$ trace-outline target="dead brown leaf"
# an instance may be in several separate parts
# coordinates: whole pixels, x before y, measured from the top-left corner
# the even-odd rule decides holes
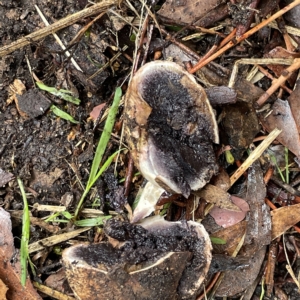
[[[230,194],[220,188],[217,187],[210,184],[207,184],[204,188],[199,191],[193,192],[196,195],[204,199],[208,202],[213,204],[221,208],[233,211],[240,212],[240,208],[233,203],[232,203]]]
[[[223,279],[217,290],[216,295],[218,297],[230,297],[242,292],[249,286],[250,286],[257,276],[259,272],[266,253],[266,245],[249,257],[248,266],[241,269],[230,271],[226,271]]]
[[[265,129],[269,132],[276,128],[282,130],[281,134],[277,138],[278,141],[289,149],[293,153],[298,157],[300,156],[300,144],[299,135],[295,121],[291,111],[291,109],[288,101],[284,101],[280,99],[277,99],[272,106],[270,115],[266,112],[260,116],[260,120]]]
[[[56,169],[48,174],[41,172],[37,171],[39,170],[34,169],[34,179],[30,184],[31,188],[32,187],[36,184],[38,184],[41,186],[47,187],[51,187],[56,180],[61,176],[64,171],[58,168],[54,168]]]
[[[5,300],[7,299],[6,297],[6,293],[8,289],[6,285],[5,285],[1,279],[0,280],[0,298],[1,300]]]
[[[245,198],[249,204],[250,208],[244,244],[240,252],[238,257],[245,257],[248,261],[249,267],[237,270],[225,272],[225,275],[216,293],[217,296],[232,296],[242,292],[250,286],[257,277],[266,252],[266,247],[271,241],[271,219],[269,209],[264,202],[266,194],[266,190],[263,179],[263,174],[260,165],[257,161],[251,165],[248,172],[247,193]]]
[[[2,255],[3,260],[5,259],[10,260],[14,253],[14,242],[12,234],[12,226],[10,218],[10,214],[7,212],[2,208],[0,208],[0,255]]]
[[[224,169],[220,167],[219,172],[217,175],[213,176],[210,182],[211,183],[216,186],[220,188],[225,191],[228,191],[230,187],[231,187],[229,174]]]
[[[180,23],[191,24],[205,15],[219,4],[219,0],[179,0],[175,1],[171,0],[167,0],[158,12],[160,16],[171,20],[176,23]]]
[[[272,211],[271,213],[272,219],[272,239],[274,239],[279,236],[285,232],[291,227],[300,221],[300,203],[295,205],[282,207]]]
[[[211,236],[215,237],[220,238],[226,241],[226,245],[220,245],[214,246],[214,250],[216,250],[218,254],[219,253],[228,253],[228,255],[232,255],[238,244],[241,239],[245,233],[246,229],[247,221],[243,221],[227,228],[225,228],[211,234]]]
[[[300,101],[299,97],[300,93],[300,80],[298,80],[295,85],[295,89],[294,90],[289,97],[288,100],[291,110],[298,132],[300,132]]]
[[[65,270],[62,268],[55,273],[50,275],[45,281],[45,285],[48,287],[53,289],[54,290],[64,293],[65,291],[64,283],[66,279],[66,277]]]
[[[269,58],[298,58],[300,54],[298,53],[292,52],[285,49],[281,47],[276,47],[273,49],[268,53],[264,55],[264,57]],[[267,65],[268,68],[273,71],[276,76],[279,77],[286,68],[289,65],[277,65],[271,64],[273,65]],[[295,78],[288,78],[287,80],[292,86],[295,81]]]
[[[14,175],[12,173],[8,172],[6,172],[0,168],[0,187],[2,187],[3,186],[14,178]]]
[[[95,119],[96,121],[98,117],[102,110],[106,105],[106,103],[102,103],[102,104],[95,106],[92,110],[90,114],[91,119],[95,121]]]
[[[252,245],[253,248],[261,248],[262,246],[270,244],[271,240],[271,222],[270,209],[265,203],[266,192],[266,188],[263,179],[263,173],[261,168],[259,162],[255,161],[249,169],[248,174],[247,189],[247,193],[245,199],[248,203],[250,207],[250,210],[248,218],[248,222],[245,240],[245,244]]]

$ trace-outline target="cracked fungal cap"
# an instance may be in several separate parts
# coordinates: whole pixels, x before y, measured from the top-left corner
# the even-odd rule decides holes
[[[68,281],[77,299],[84,300],[96,299],[103,300],[109,299],[113,300],[142,299],[146,300],[155,299],[180,299],[195,300],[203,281],[209,269],[212,257],[211,252],[212,247],[208,234],[202,225],[194,221],[182,222],[167,222],[160,216],[155,216],[146,219],[138,225],[113,219],[109,220],[104,226],[104,233],[109,237],[109,241],[90,245],[79,244],[66,249],[63,253],[62,258]]]
[[[213,111],[203,88],[197,84],[193,76],[176,63],[165,61],[156,61],[144,65],[134,76],[129,86],[126,97],[125,120],[125,135],[135,164],[147,180],[162,187],[169,192],[182,194],[187,198],[192,190],[197,190],[203,187],[217,171],[216,159],[213,149],[213,143],[219,143],[218,128]]]

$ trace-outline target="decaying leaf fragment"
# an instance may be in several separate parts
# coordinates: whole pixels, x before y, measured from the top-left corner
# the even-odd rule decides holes
[[[268,208],[264,201],[266,194],[266,190],[263,179],[263,174],[260,166],[258,162],[254,162],[248,172],[247,193],[245,198],[250,206],[250,210],[247,222],[244,244],[239,254],[239,256],[249,260],[249,266],[239,270],[225,272],[225,275],[218,288],[216,294],[218,296],[233,296],[240,293],[248,288],[256,278],[260,270],[262,262],[264,258],[266,250],[266,246],[271,242],[271,216]]]
[[[241,211],[239,207],[234,204],[231,200],[231,198],[230,194],[220,188],[217,187],[210,184],[207,184],[204,188],[199,191],[194,192],[194,194],[204,199],[208,202],[213,204],[220,208],[226,209],[239,212]]]
[[[196,21],[205,16],[208,12],[214,8],[219,4],[219,0],[176,0],[178,1],[167,0],[159,11],[158,13],[160,16],[179,24],[192,24]]]
[[[293,153],[298,157],[300,156],[300,142],[299,135],[295,121],[291,111],[291,109],[288,101],[280,100],[282,99],[277,99],[272,106],[270,113],[265,112],[260,116],[260,120],[264,128],[269,132],[276,128],[282,130],[281,134],[277,138],[278,141],[289,149]]]
[[[282,207],[275,210],[271,211],[272,221],[272,239],[274,239],[279,236],[285,232],[291,227],[299,222],[300,222],[300,203],[295,205]]]

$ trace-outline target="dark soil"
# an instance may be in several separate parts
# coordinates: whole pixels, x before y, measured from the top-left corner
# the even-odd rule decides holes
[[[87,183],[95,148],[103,129],[103,123],[95,123],[88,117],[94,107],[102,103],[110,104],[116,87],[126,80],[132,66],[130,59],[136,44],[130,40],[130,29],[128,25],[116,33],[112,23],[107,17],[103,17],[69,50],[84,72],[77,71],[57,45],[51,34],[39,42],[35,42],[0,59],[0,169],[22,179],[26,190],[30,208],[36,203],[48,205],[63,205],[66,197],[71,199],[68,210],[74,212],[83,191],[79,182]],[[50,24],[85,7],[87,0],[72,1],[68,0],[2,0],[0,4],[0,45],[4,46],[44,26],[34,6],[38,5]],[[122,213],[126,200],[131,204],[137,192],[133,184],[128,197],[124,197],[124,186],[118,182],[125,177],[129,157],[126,152],[121,158],[121,162],[117,167],[118,177],[113,176],[114,170],[112,166],[97,184],[96,191],[100,199],[95,205],[105,212],[112,210]],[[0,206],[9,211],[23,210],[23,201],[16,181],[12,181],[0,188]],[[36,76],[48,86],[72,90],[81,101],[79,107],[37,89],[30,73],[29,66]],[[222,66],[230,68],[237,57],[261,57],[265,40],[258,35],[253,47],[241,51],[233,50],[221,59]],[[89,18],[58,32],[65,45],[92,19]],[[119,148],[121,116],[123,107],[120,107],[115,128],[115,135],[110,141],[104,160]],[[31,104],[31,108],[18,105],[22,100],[20,96],[13,100],[14,93],[12,85],[17,78],[26,86],[27,99]],[[60,256],[52,253],[39,267],[38,275],[43,281],[47,276],[42,267],[53,264],[53,270],[58,269]],[[49,104],[54,104],[80,122],[75,124],[57,117],[48,108]],[[129,48],[116,61],[90,80],[86,80],[112,58],[125,44]],[[208,36],[195,45],[189,44],[193,49],[204,52],[212,46],[214,40]],[[288,283],[283,288],[290,299],[299,299],[299,294],[294,283]],[[45,230],[32,228],[30,243],[47,237],[49,233]],[[168,213],[168,219],[180,219],[184,214],[175,210]],[[14,233],[19,239],[21,225],[14,222]],[[46,214],[31,209],[32,216],[41,218]],[[277,270],[278,277],[284,282],[285,270]],[[95,199],[91,197],[86,200],[85,207],[91,207]],[[92,241],[94,237],[93,229],[86,236],[87,241]],[[159,31],[155,30],[153,40],[160,37]],[[43,113],[37,106],[43,102]],[[154,42],[150,49],[150,53],[156,46]],[[267,80],[260,85],[266,85],[271,83]],[[138,9],[141,3],[133,3]],[[139,176],[139,184],[144,180]],[[58,225],[64,230],[66,225]],[[278,45],[284,42],[279,38]],[[255,128],[254,136],[259,129]],[[243,157],[240,150],[238,156]],[[123,87],[125,93],[126,83]],[[19,242],[16,238],[17,248]],[[162,48],[160,43],[157,48]],[[224,137],[227,133],[221,133]],[[66,243],[61,247],[67,247]]]

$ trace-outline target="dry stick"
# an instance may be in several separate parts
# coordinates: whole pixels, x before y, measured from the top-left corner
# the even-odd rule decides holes
[[[270,165],[267,171],[264,176],[264,182],[266,186],[273,175],[274,173],[274,167],[271,165]]]
[[[10,44],[0,48],[0,58],[11,53],[16,50],[28,45],[34,41],[37,41],[53,33],[57,32],[57,31],[75,23],[84,18],[88,17],[92,15],[98,14],[105,10],[111,6],[117,4],[117,0],[103,0],[103,1],[83,10],[76,13],[70,16],[68,16],[54,23],[49,26],[45,27],[15,41]]]
[[[249,156],[244,162],[235,172],[230,178],[230,185],[232,186],[240,177],[250,166],[254,161],[258,159],[267,148],[277,137],[281,132],[282,131],[276,128],[268,135],[268,136]]]
[[[210,283],[209,284],[205,289],[205,292],[200,295],[196,300],[202,300],[213,287],[214,285],[217,281],[221,274],[221,272],[217,272],[214,276]]]
[[[71,60],[72,63],[77,70],[83,72],[82,70],[75,60],[71,55],[69,51],[67,51],[65,46],[59,37],[56,33],[53,33],[52,35],[63,50],[66,50],[65,53],[68,58],[71,57]],[[50,26],[50,24],[45,17],[37,5],[35,5],[35,7],[42,20],[46,26]]]
[[[125,189],[124,193],[125,197],[128,197],[129,195],[131,182],[133,177],[134,167],[134,163],[131,155],[130,155],[128,164],[126,172],[125,182],[124,183],[124,189]]]
[[[288,5],[283,8],[269,18],[263,21],[259,24],[254,27],[250,30],[245,33],[234,41],[231,41],[205,61],[200,63],[199,65],[198,63],[190,70],[189,71],[190,73],[194,73],[218,57],[226,51],[247,38],[277,18],[293,8],[294,7],[300,4],[300,0],[295,0],[295,1]]]
[[[287,79],[291,76],[294,71],[299,69],[300,67],[300,59],[298,58],[296,58],[291,66],[290,66],[283,71],[282,74],[272,85],[256,102],[258,106],[259,106],[263,105],[274,92],[283,84],[284,84]]]
[[[276,260],[278,252],[278,239],[275,239],[277,240],[271,242],[270,247],[269,245],[268,260],[267,265],[265,273],[266,282],[265,283],[267,287],[267,290],[266,295],[269,297],[271,297],[274,285],[274,275]]]
[[[166,40],[170,41],[171,42],[177,46],[182,50],[188,55],[192,58],[196,60],[200,60],[202,58],[197,53],[193,51],[188,47],[178,41],[165,30],[162,28],[161,27],[161,32],[166,36]]]
[[[267,77],[273,81],[273,80],[277,80],[277,78],[276,78],[265,69],[261,66],[260,65],[256,65],[256,66],[260,71],[262,73]],[[292,90],[288,88],[285,84],[282,84],[281,87],[283,89],[286,91],[290,94],[292,93]]]
[[[136,57],[134,61],[133,70],[133,74],[135,74],[137,70],[140,56],[141,55],[142,47],[147,30],[149,21],[149,14],[147,14],[144,20],[141,33],[139,39],[138,51]]]
[[[36,289],[44,294],[48,295],[54,298],[54,299],[69,300],[76,300],[75,298],[67,295],[63,293],[53,289],[45,285],[41,284],[38,282],[32,281],[33,285]]]
[[[234,28],[232,32],[226,37],[222,40],[219,46],[219,48],[221,48],[227,44],[227,43],[233,39],[236,34],[237,28]]]
[[[154,26],[153,24],[150,24],[149,29],[147,31],[147,41],[144,51],[143,59],[141,65],[142,67],[145,64],[148,56],[148,52],[150,47],[150,43],[152,39],[153,30]]]

